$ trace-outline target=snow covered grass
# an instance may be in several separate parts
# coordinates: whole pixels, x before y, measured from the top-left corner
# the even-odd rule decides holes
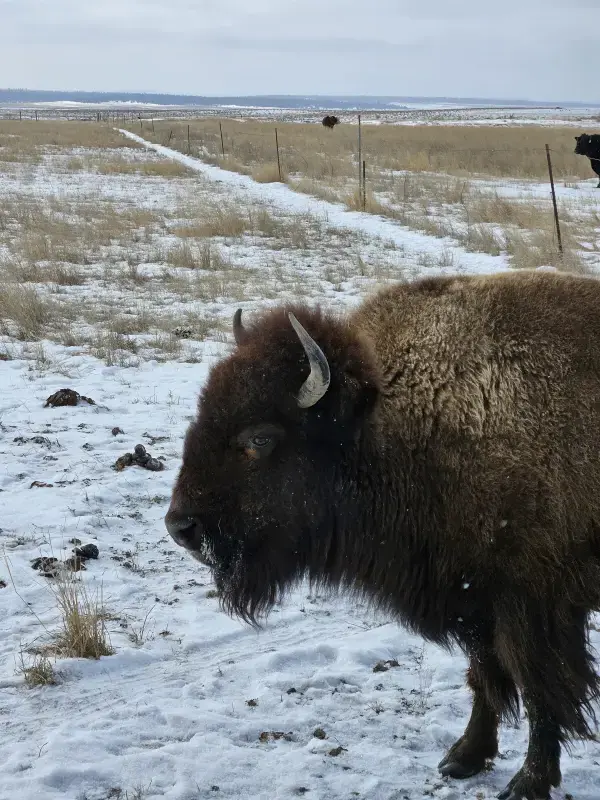
[[[198,344],[208,337],[222,337],[238,304],[245,306],[293,297],[317,299],[343,306],[356,301],[369,288],[383,281],[413,276],[418,270],[481,269],[480,257],[401,230],[396,225],[345,213],[337,206],[298,196],[281,186],[286,198],[270,196],[272,184],[233,185],[227,172],[198,173],[198,161],[176,161],[170,151],[158,154],[137,147],[120,149],[120,159],[133,167],[124,171],[103,169],[103,164],[114,164],[114,150],[74,147],[28,150],[32,159],[0,180],[0,333],[6,338],[1,350],[5,358],[14,356],[14,341],[32,342],[44,339],[88,351],[112,364],[132,363],[148,357],[198,360]],[[503,267],[502,258],[488,261],[489,270]],[[182,327],[192,331],[185,340],[173,332]],[[82,169],[72,170],[72,158],[81,158]],[[164,162],[173,163],[178,169],[163,170]]]
[[[45,686],[54,686],[57,682],[57,677],[50,659],[45,655],[37,653],[33,655],[31,663],[27,664],[23,653],[21,656],[20,673],[23,675],[26,686],[30,688]]]
[[[366,212],[392,218],[415,230],[441,237],[450,237],[469,251],[508,255],[512,266],[523,268],[551,265],[577,272],[586,272],[599,265],[591,250],[600,233],[594,202],[595,183],[590,176],[589,161],[573,153],[573,131],[570,127],[424,126],[381,125],[364,127],[362,139],[362,156],[367,162]],[[362,209],[362,198],[357,189],[357,126],[342,124],[330,132],[317,125],[278,124],[283,179],[293,188],[330,202],[341,202],[354,211]],[[270,122],[223,120],[225,159],[221,154],[221,138],[218,119],[190,121],[188,142],[187,123],[155,122],[154,131],[143,129],[149,140],[161,143],[168,126],[169,146],[183,153],[197,154],[203,160],[266,182],[280,180],[274,157],[274,125]],[[558,187],[564,256],[559,255],[547,178],[545,143],[550,143]]]
[[[0,162],[38,162],[44,154],[53,149],[60,150],[75,148],[79,150],[104,149],[118,150],[135,148],[136,145],[125,140],[114,131],[111,126],[96,124],[92,122],[57,122],[41,120],[35,123],[6,120],[0,120]]]
[[[340,293],[342,282],[353,280],[347,263],[363,264],[356,284],[399,276],[408,268],[404,254],[391,242],[347,230],[331,231],[324,215],[287,213],[206,182],[188,167],[136,148],[122,158],[132,169],[103,169],[116,163],[110,150],[95,149],[72,171],[73,150],[44,152],[40,161],[32,149],[30,162],[0,182],[0,331],[7,337],[29,342],[44,337],[63,344],[88,346],[114,363],[117,350],[128,355],[153,351],[169,357],[180,351],[194,359],[194,342],[229,325],[234,303],[302,294],[306,296]],[[192,326],[194,335],[183,347],[171,332],[179,326]],[[174,169],[163,169],[164,163],[176,165]]]
[[[68,169],[69,159],[85,157],[77,144],[34,154],[0,179],[0,539],[0,798],[57,800],[204,800],[271,800],[303,796],[311,800],[467,800],[491,800],[520,766],[527,742],[527,725],[504,728],[494,770],[462,783],[439,778],[435,767],[447,747],[462,733],[470,710],[462,657],[441,652],[371,612],[365,603],[313,594],[303,585],[275,609],[264,630],[258,633],[221,613],[211,574],[170,542],[163,524],[187,426],[210,367],[230,350],[232,314],[239,304],[246,312],[296,296],[342,310],[356,303],[380,281],[447,272],[487,272],[507,268],[506,257],[470,252],[449,237],[442,239],[411,231],[389,218],[349,211],[276,184],[264,184],[174,155],[135,148],[126,154],[143,168],[103,173],[97,166],[115,154],[95,148],[90,167]],[[563,762],[564,788],[579,800],[596,800],[600,743],[577,744]],[[100,557],[84,562],[85,569],[52,578],[31,567],[41,555],[69,562],[75,541],[98,546]],[[134,464],[119,469],[119,459],[141,443],[164,467],[156,472]],[[95,401],[47,408],[46,398],[66,386]],[[187,173],[152,173],[142,165],[168,158],[183,164]],[[24,251],[22,243],[39,225],[48,248]],[[95,646],[81,646],[83,628]],[[99,639],[113,655],[99,655]]]

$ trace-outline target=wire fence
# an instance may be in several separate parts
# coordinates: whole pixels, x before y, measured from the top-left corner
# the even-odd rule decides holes
[[[229,130],[222,120],[218,121],[218,140],[216,130],[201,129],[167,123],[168,131],[166,139],[154,119],[149,122],[139,119],[140,133],[146,136],[151,125],[152,138],[156,141],[202,159],[208,157],[217,163],[231,167],[228,159],[239,159],[246,172],[266,163],[274,163],[276,167],[272,179],[282,181],[284,172],[309,173],[317,151],[323,176],[328,170],[331,179],[339,172],[339,157],[349,159],[355,167],[346,164],[344,178],[351,181],[353,174],[357,176],[352,207],[367,211],[368,179],[374,189],[381,189],[382,179],[386,172],[381,165],[381,153],[374,156],[369,150],[369,138],[361,124],[360,114],[354,152],[347,149],[334,157],[327,152],[332,143],[331,134],[326,134],[324,139],[311,142],[312,152],[303,152],[296,146],[286,142],[276,125],[265,124],[262,131],[242,130]],[[523,178],[523,175],[510,175],[509,163],[519,154],[536,161],[537,181],[549,184],[548,200],[551,200],[556,244],[560,259],[564,255],[563,241],[555,181],[556,161],[561,165],[557,173],[563,176],[569,175],[577,180],[581,178],[581,158],[577,156],[578,171],[570,170],[565,155],[565,150],[552,147],[547,142],[540,146],[514,147],[507,146],[485,147],[451,147],[442,141],[430,146],[423,146],[421,153],[434,173],[443,161],[456,154],[465,155],[468,161],[475,159],[481,164],[482,156],[501,157],[506,163],[503,178]],[[402,161],[407,160],[405,173],[410,174],[411,153],[408,149],[404,160],[402,154],[402,145],[400,141],[394,154],[397,165],[396,170],[387,170],[387,174],[402,174]],[[482,168],[479,175],[470,174],[469,178],[498,179],[497,175],[485,175],[486,169]],[[569,154],[569,163],[573,164],[574,152]],[[261,145],[254,153],[253,142]],[[375,204],[378,211],[382,210],[381,204]],[[455,177],[446,173],[447,178]]]
[[[365,126],[364,114],[345,117],[344,133],[343,141],[330,131],[317,138],[312,125],[311,140],[302,147],[288,140],[298,128],[277,120],[241,118],[239,110],[226,113],[220,110],[198,116],[198,110],[179,110],[174,119],[168,111],[145,114],[139,111],[43,109],[43,113],[37,109],[0,110],[0,118],[26,120],[55,119],[107,124],[134,129],[145,138],[187,154],[251,173],[255,169],[264,168],[268,179],[268,167],[272,168],[273,180],[284,181],[288,175],[313,178],[317,161],[319,174],[316,179],[344,179],[355,184],[353,205],[358,209],[367,210],[368,190],[379,188],[386,177],[430,171],[438,177],[455,178],[447,164],[451,157],[465,173],[464,179],[480,178],[486,180],[535,178],[538,182],[547,181],[552,202],[558,249],[563,252],[555,179],[585,179],[582,159],[566,150],[552,147],[547,142],[539,146],[451,146],[444,138],[444,126],[428,127],[440,137],[434,144],[423,141],[418,148],[404,147],[401,137],[392,144],[394,151],[388,154],[373,150],[372,132],[377,129],[389,133],[397,126]],[[518,167],[526,158],[534,175],[524,174]],[[262,124],[261,130],[244,129],[244,120]],[[319,114],[312,113],[312,122],[321,121]],[[391,160],[395,163],[392,169],[385,164]],[[497,136],[507,129],[499,126]],[[447,128],[458,129],[449,122]],[[553,129],[547,128],[550,138]]]

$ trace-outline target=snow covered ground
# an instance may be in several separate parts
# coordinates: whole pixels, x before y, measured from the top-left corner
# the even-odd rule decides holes
[[[470,708],[462,656],[443,653],[358,604],[336,597],[314,596],[304,586],[276,608],[264,630],[258,633],[220,612],[208,571],[171,545],[162,522],[178,466],[185,430],[210,366],[229,349],[230,336],[211,332],[204,338],[187,340],[181,353],[168,359],[140,349],[136,357],[108,365],[80,344],[6,342],[11,358],[0,362],[0,579],[7,585],[0,590],[0,800],[126,800],[228,798],[232,800],[279,800],[301,796],[315,800],[492,799],[519,767],[526,751],[527,725],[502,729],[501,750],[493,771],[462,783],[439,778],[436,765],[449,745],[462,733]],[[193,195],[265,210],[284,221],[304,214],[311,237],[305,246],[282,251],[267,303],[290,295],[296,282],[312,286],[308,296],[340,307],[357,302],[376,282],[373,277],[339,276],[333,285],[326,270],[353,253],[368,261],[385,256],[389,269],[385,277],[459,270],[487,272],[507,267],[504,258],[468,253],[451,243],[409,231],[391,221],[347,211],[276,185],[262,185],[153,145],[153,149],[198,171],[197,179],[162,179],[51,172],[46,162],[30,172],[24,190],[36,197],[111,197],[125,209],[134,204],[175,213]],[[67,558],[72,537],[98,546],[100,553],[78,576],[91,592],[100,591],[114,654],[97,660],[57,659],[58,685],[27,689],[20,671],[20,654],[47,641],[59,624],[52,582],[31,568],[30,560],[40,555]],[[72,302],[127,309],[138,292],[149,312],[158,318],[166,305],[181,317],[194,304],[203,313],[229,320],[238,303],[251,311],[262,300],[258,283],[239,299],[225,293],[204,301],[159,292],[165,273],[152,261],[136,264],[149,281],[112,286],[92,263],[88,283],[63,289]],[[564,789],[553,797],[598,800],[600,741],[577,745],[563,760]],[[274,253],[271,239],[246,234],[234,242],[219,240],[234,266],[266,270]],[[114,461],[140,443],[154,456],[164,458],[164,471],[153,472],[134,466],[115,472]],[[67,386],[96,401],[74,407],[44,408],[45,398]],[[424,268],[423,252],[431,257],[449,247],[453,257]],[[159,245],[173,244],[170,230],[160,232]],[[17,189],[8,178],[0,186],[3,196]],[[158,244],[149,234],[148,248]]]
[[[585,106],[519,106],[484,104],[476,105],[449,103],[432,103],[425,100],[421,103],[402,103],[398,109],[388,109],[361,107],[336,109],[334,105],[327,109],[320,108],[320,103],[310,108],[283,108],[275,106],[247,106],[236,104],[189,106],[158,105],[153,103],[113,102],[85,103],[61,100],[53,102],[0,103],[0,117],[16,118],[21,111],[23,118],[85,119],[99,112],[115,116],[126,113],[149,119],[183,119],[201,116],[230,117],[245,119],[320,123],[324,113],[334,112],[346,124],[355,124],[359,112],[365,124],[440,125],[492,125],[503,126],[556,125],[593,126],[598,124],[600,108],[596,103]]]

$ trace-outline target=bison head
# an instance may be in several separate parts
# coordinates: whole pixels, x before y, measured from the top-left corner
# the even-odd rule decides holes
[[[583,155],[587,155],[590,143],[590,136],[585,133],[575,137],[576,141],[576,144],[574,152],[576,154]]]
[[[347,324],[326,317],[320,312],[298,308],[269,311],[249,329],[242,327],[240,310],[233,321],[237,350],[214,367],[199,399],[198,414],[187,431],[181,466],[165,523],[174,540],[212,569],[225,609],[255,624],[257,615],[268,610],[286,588],[308,573],[313,577],[324,578],[328,560],[335,557],[334,534],[344,527],[339,520],[346,507],[343,495],[347,488],[379,394],[375,362],[369,347]]]

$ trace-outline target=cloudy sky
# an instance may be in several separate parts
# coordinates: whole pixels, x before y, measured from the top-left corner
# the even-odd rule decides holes
[[[600,101],[600,0],[344,0],[0,0],[0,86],[13,88],[148,91],[211,95],[275,93],[302,94],[310,93],[475,96],[515,98]]]

